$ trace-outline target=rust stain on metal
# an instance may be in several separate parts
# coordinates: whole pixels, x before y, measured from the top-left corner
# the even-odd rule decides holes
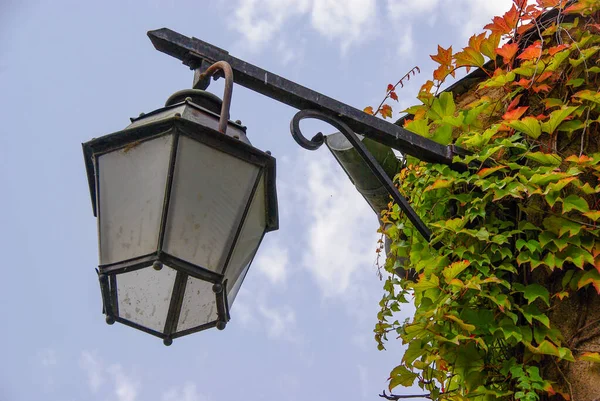
[[[138,140],[131,143],[126,146],[125,147],[123,151],[125,153],[127,153],[134,148],[138,146],[141,142],[142,141]]]

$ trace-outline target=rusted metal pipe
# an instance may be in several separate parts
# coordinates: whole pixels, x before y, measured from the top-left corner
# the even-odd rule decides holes
[[[203,80],[214,75],[217,71],[222,71],[225,78],[225,84],[220,117],[218,128],[218,131],[225,134],[227,127],[233,87],[233,70],[229,63],[222,61],[217,61],[209,67],[199,76],[199,80]]]

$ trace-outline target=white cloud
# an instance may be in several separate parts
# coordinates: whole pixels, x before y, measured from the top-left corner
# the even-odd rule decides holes
[[[299,339],[295,332],[296,318],[294,310],[290,306],[285,305],[278,307],[270,307],[263,303],[258,306],[258,310],[264,319],[265,328],[267,333],[270,338],[287,340],[291,342],[298,342]]]
[[[135,401],[137,397],[140,386],[140,383],[129,375],[125,373],[121,365],[115,364],[108,367],[107,370],[113,381],[115,394],[117,397],[118,401]]]
[[[190,382],[186,382],[182,388],[173,388],[164,393],[162,397],[162,401],[210,401],[207,397],[198,393],[197,388],[195,384]]]
[[[387,0],[387,9],[389,17],[395,20],[402,20],[406,21],[415,17],[415,14],[428,14],[439,8],[440,0],[421,0],[417,1],[413,0]]]
[[[288,254],[288,250],[278,242],[269,242],[269,246],[264,249],[260,249],[253,267],[258,271],[267,277],[272,284],[284,284],[286,280],[287,276]]]
[[[376,12],[376,0],[346,0],[342,2],[335,0],[237,0],[230,28],[242,34],[245,46],[255,51],[260,49],[282,35],[285,27],[294,21],[310,17],[310,23],[313,29],[329,39],[339,41],[342,52],[346,51],[350,45],[363,41],[369,34]],[[282,54],[282,63],[286,64],[298,58],[296,50],[292,50],[286,43],[290,41],[279,38],[276,47]],[[298,42],[298,37],[293,37],[294,42]]]
[[[80,354],[79,367],[87,373],[88,385],[92,393],[96,394],[104,385],[110,379],[115,396],[118,401],[136,401],[140,387],[140,382],[130,374],[126,372],[120,364],[113,364],[107,367],[104,363],[97,355],[97,351],[84,351]]]
[[[87,374],[88,384],[92,392],[96,393],[105,381],[104,376],[104,371],[102,362],[100,361],[95,352],[83,351],[80,357],[79,365]]]
[[[316,157],[304,156],[300,164],[307,166],[306,187],[301,189],[305,194],[308,212],[306,218],[308,223],[307,238],[308,244],[303,260],[303,265],[315,279],[325,297],[345,296],[352,284],[353,293],[351,297],[356,299],[362,293],[357,281],[360,270],[365,271],[372,267],[374,262],[377,237],[377,217],[332,157],[321,154]]]
[[[376,13],[376,5],[375,0],[347,0],[343,1],[335,0],[314,0],[311,16],[312,25],[316,31],[324,35],[330,39],[340,39],[342,52],[345,52],[351,44],[363,41],[369,34],[370,26],[374,21]]]
[[[399,36],[397,52],[399,56],[404,57],[410,57],[413,53],[414,49],[413,30],[412,25],[407,25],[402,28],[402,32],[397,36]]]
[[[280,31],[286,22],[291,18],[307,13],[310,6],[310,0],[239,0],[237,3],[230,28],[237,31],[244,36],[245,43],[255,49],[259,49],[274,38],[276,34]]]

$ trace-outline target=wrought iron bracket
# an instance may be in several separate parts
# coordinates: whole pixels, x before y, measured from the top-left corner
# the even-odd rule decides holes
[[[265,70],[232,56],[226,51],[196,38],[190,38],[166,28],[147,32],[156,49],[178,59],[195,71],[194,87],[201,89],[208,87],[208,76],[202,73],[212,64],[223,60],[232,66],[234,82],[254,91],[300,110],[314,110],[336,118],[351,130],[408,155],[429,162],[446,164],[457,170],[464,170],[466,166],[459,164],[453,164],[453,156],[465,154],[464,150],[452,145],[445,146],[406,130],[399,126],[376,117]]]
[[[377,161],[350,127],[340,119],[316,110],[301,110],[292,119],[290,123],[290,129],[293,137],[298,144],[304,148],[310,150],[316,150],[324,143],[325,139],[322,133],[317,133],[310,141],[303,135],[300,126],[300,122],[304,119],[312,118],[320,120],[331,125],[340,131],[357,151],[373,173],[381,183],[385,187],[392,198],[399,206],[413,225],[429,243],[431,239],[431,232],[412,207],[403,195],[402,195]],[[433,246],[440,247],[441,243],[437,243]]]

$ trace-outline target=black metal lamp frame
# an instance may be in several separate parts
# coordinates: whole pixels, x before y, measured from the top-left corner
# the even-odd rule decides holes
[[[467,154],[466,150],[454,145],[443,145],[409,131],[399,126],[371,115],[232,56],[226,51],[194,37],[190,38],[166,28],[147,32],[149,37],[156,49],[178,59],[195,71],[194,89],[206,89],[209,84],[213,64],[218,62],[229,64],[233,73],[233,81],[249,89],[300,110],[291,121],[291,131],[296,142],[306,149],[315,150],[325,141],[321,132],[309,140],[302,135],[299,124],[302,119],[313,118],[326,122],[337,128],[349,141],[379,180],[416,228],[428,242],[431,238],[431,232],[401,194],[376,160],[357,137],[355,132],[406,154],[428,162],[446,164],[457,170],[464,170],[466,166],[453,163],[454,156]]]

